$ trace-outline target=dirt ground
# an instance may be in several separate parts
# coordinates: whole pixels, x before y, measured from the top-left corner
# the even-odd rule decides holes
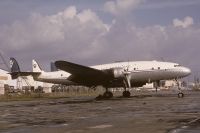
[[[115,97],[109,100],[101,100],[97,101],[94,96],[75,97],[56,99],[40,99],[32,101],[22,101],[0,102],[0,132],[5,133],[103,133],[154,133],[200,133],[200,92],[189,91],[184,93],[186,94],[184,98],[177,98],[177,94],[173,92],[161,91],[156,94],[155,92],[132,92],[132,98],[123,98],[116,94]]]

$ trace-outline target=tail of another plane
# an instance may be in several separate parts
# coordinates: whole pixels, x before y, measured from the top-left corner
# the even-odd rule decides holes
[[[42,70],[38,63],[34,60],[32,60],[32,66],[33,72],[42,72]]]

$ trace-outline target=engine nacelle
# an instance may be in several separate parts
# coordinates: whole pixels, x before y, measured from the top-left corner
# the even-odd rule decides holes
[[[116,68],[107,69],[106,72],[110,75],[112,76],[110,77],[117,78],[123,78],[124,76],[124,69],[120,67]]]

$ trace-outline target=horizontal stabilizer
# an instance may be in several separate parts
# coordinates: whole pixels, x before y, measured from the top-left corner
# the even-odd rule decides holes
[[[51,72],[58,71],[57,67],[56,67],[54,62],[51,62]]]
[[[8,73],[11,75],[12,79],[15,79],[21,76],[33,76],[34,77],[40,75],[38,74],[42,74],[39,72],[10,72],[12,73]]]

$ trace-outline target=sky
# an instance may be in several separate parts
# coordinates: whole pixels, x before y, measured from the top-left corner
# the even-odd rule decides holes
[[[200,0],[0,0],[0,51],[8,61],[10,57],[15,57],[18,61],[22,70],[31,71],[31,60],[36,59],[44,70],[49,70],[50,62],[58,60],[64,60],[85,65],[93,65],[121,61],[154,60],[161,60],[179,63],[192,69],[193,73],[200,74],[200,63],[199,59],[200,55]]]

